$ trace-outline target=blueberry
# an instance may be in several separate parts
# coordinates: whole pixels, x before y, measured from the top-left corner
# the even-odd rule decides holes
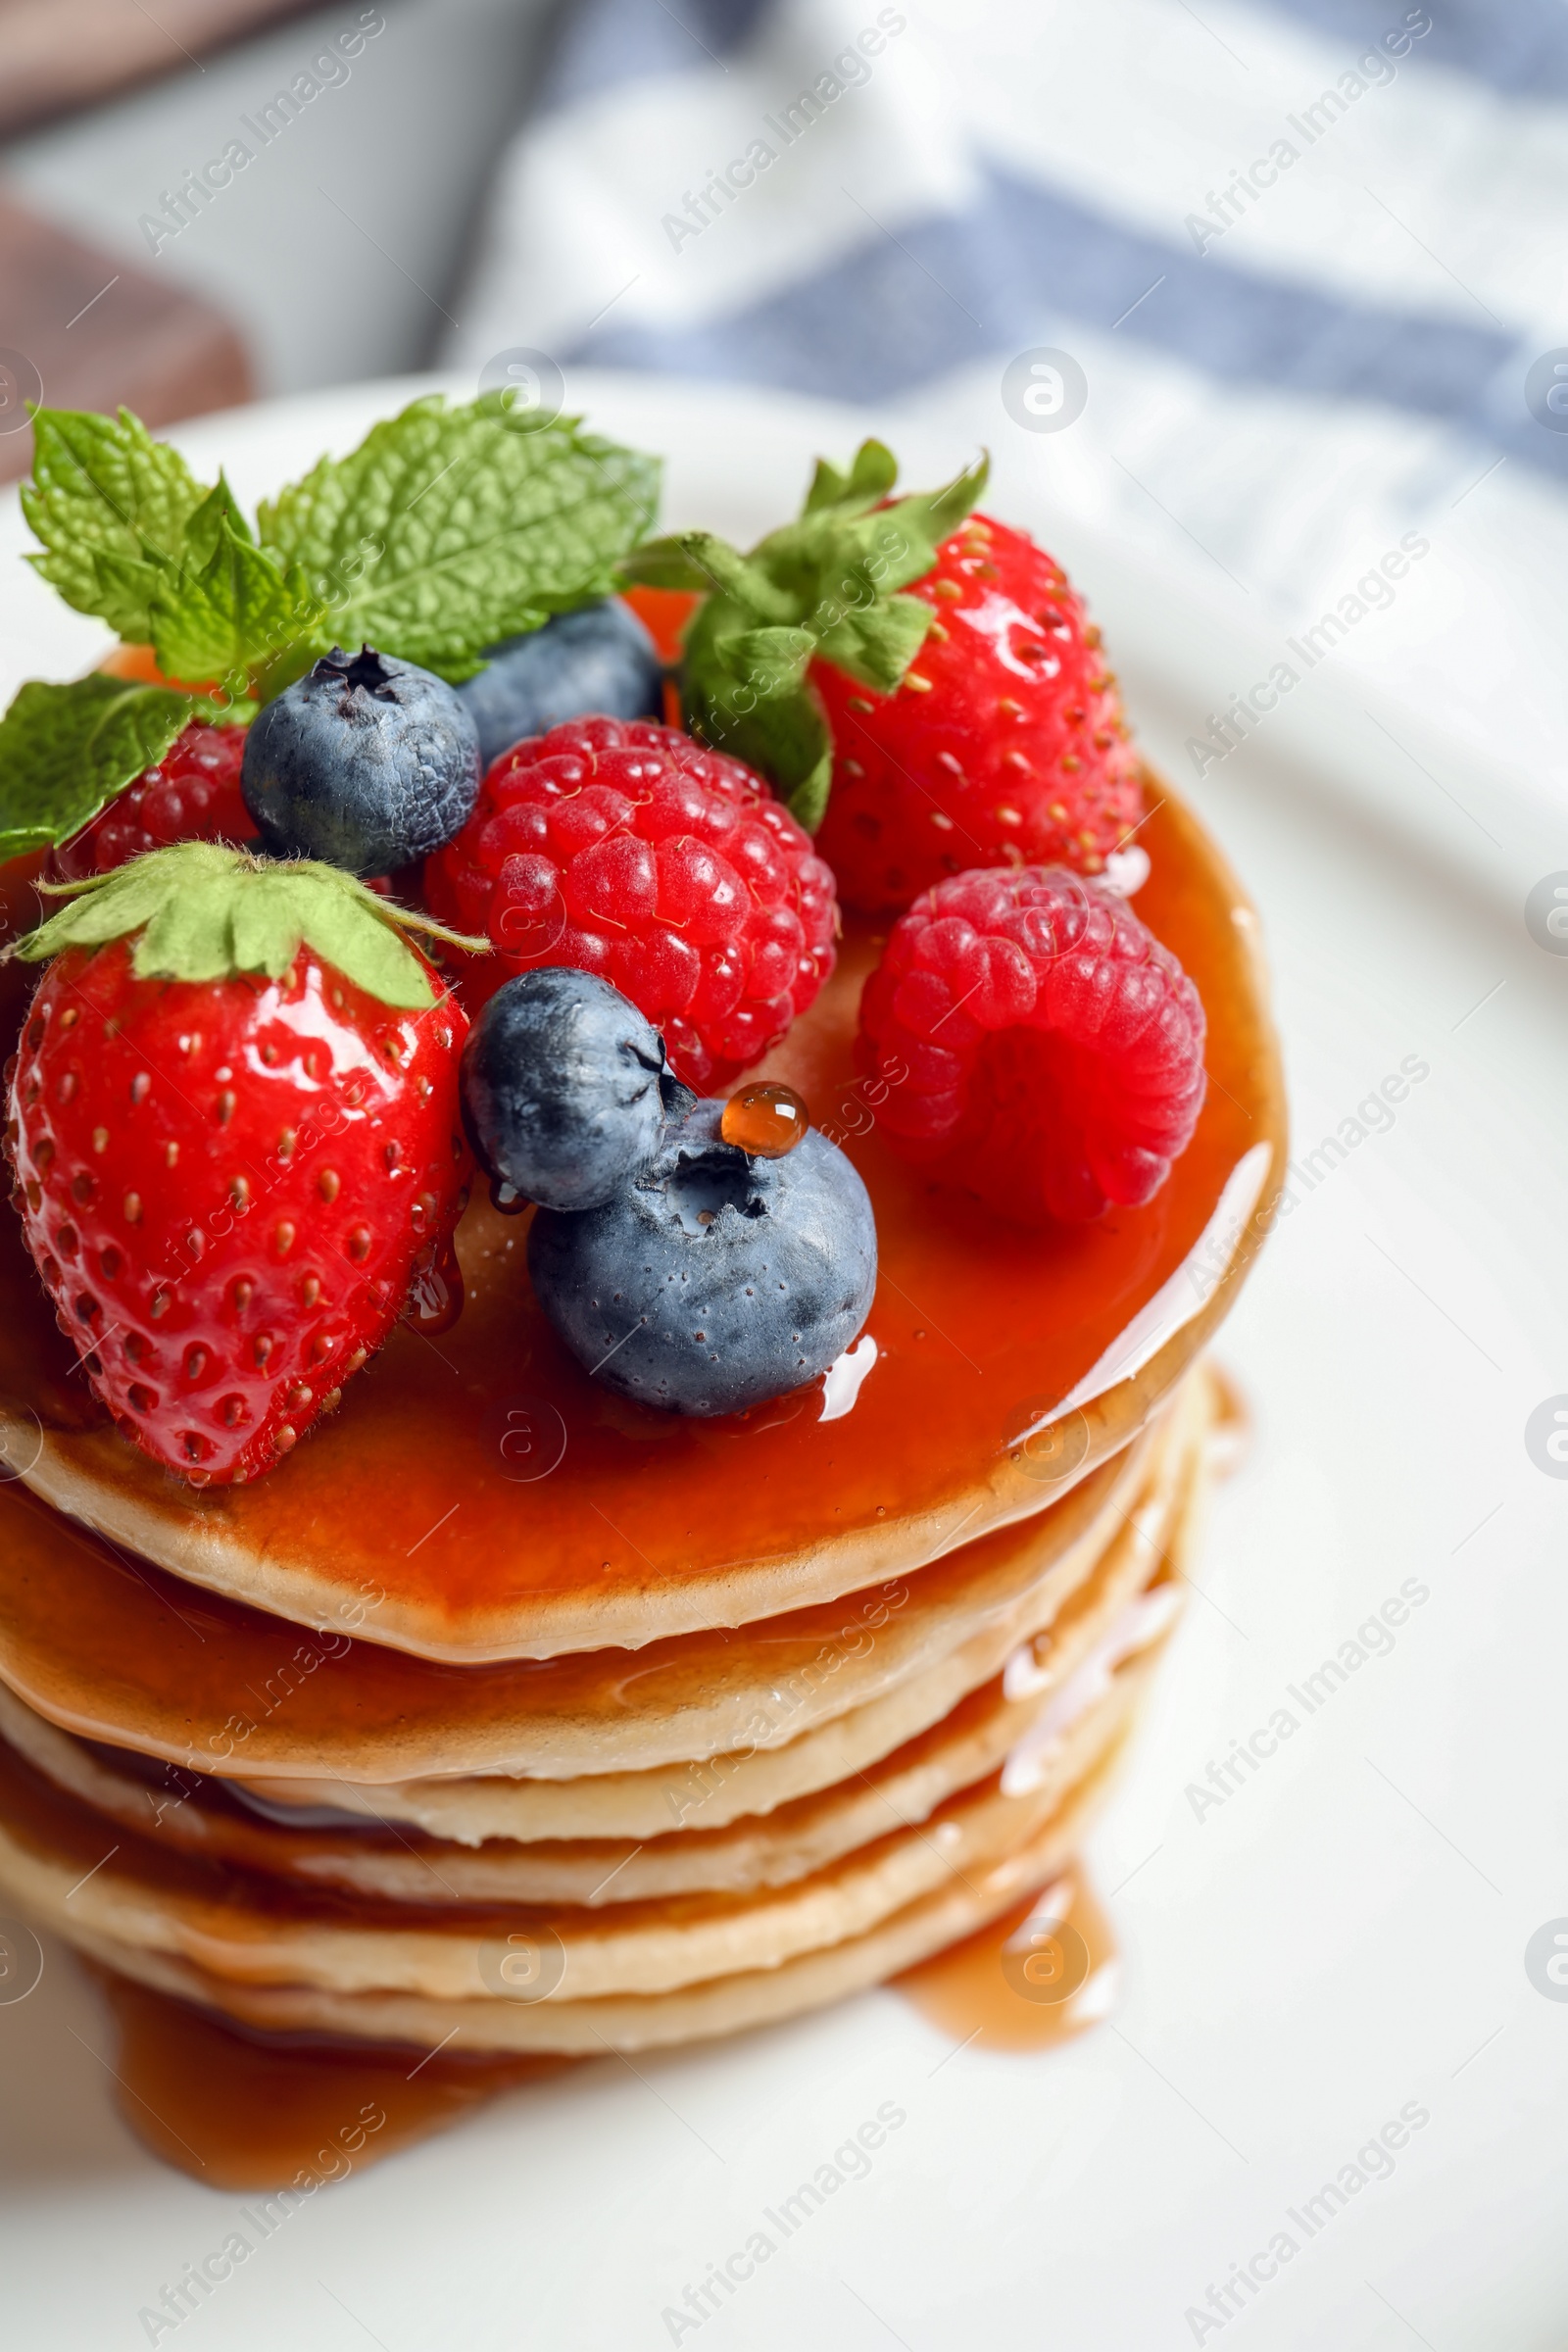
[[[457,689],[476,722],[484,767],[514,743],[538,735],[566,720],[591,713],[625,719],[662,717],[662,667],[651,637],[634,612],[616,598],[553,617],[544,626],[487,649],[490,665]]]
[[[604,1205],[577,1216],[539,1210],[530,1229],[527,1259],[537,1298],[561,1338],[585,1368],[621,1394],[649,1404],[694,1415],[727,1414],[802,1387],[819,1375],[853,1343],[869,1313],[876,1279],[877,1248],[872,1208],[860,1178],[843,1153],[814,1129],[782,1159],[755,1158],[720,1140],[721,1102],[707,1101],[672,1127],[644,1170]]]
[[[462,1067],[462,1112],[476,1158],[493,1179],[524,1198],[563,1211],[594,1210],[612,1199],[655,1155],[667,1120],[682,1118],[695,1100],[667,1069],[662,1039],[636,1008],[604,979],[572,967],[545,967],[524,972],[506,983],[485,1004],[466,1041]]]
[[[336,649],[260,710],[249,731],[242,767],[241,793],[270,855],[318,858],[363,876],[381,876],[435,851],[462,829],[476,802],[480,773],[478,738],[473,719],[453,688],[423,669],[365,647],[353,658]]]

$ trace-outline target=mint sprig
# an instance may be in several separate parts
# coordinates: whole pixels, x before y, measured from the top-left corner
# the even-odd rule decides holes
[[[40,409],[34,413],[34,477],[21,492],[24,514],[42,546],[28,559],[76,610],[103,617],[123,641],[150,645],[166,678],[212,682],[214,699],[158,687],[111,721],[103,688],[123,699],[125,681],[24,686],[0,728],[0,857],[65,840],[158,757],[192,718],[249,717],[249,703],[275,695],[335,644],[367,643],[458,682],[484,667],[484,648],[612,593],[623,558],[650,530],[659,498],[660,463],[591,434],[574,417],[524,425],[493,395],[455,409],[431,395],[376,426],[347,459],[322,459],[304,479],[263,507],[254,529],[222,477],[210,488],[134,417]]]
[[[66,905],[14,947],[19,959],[36,962],[72,947],[91,948],[137,933],[131,963],[135,978],[213,982],[258,972],[278,980],[304,945],[376,1000],[401,1009],[425,1010],[438,1000],[428,970],[405,935],[415,929],[476,954],[490,947],[381,898],[341,868],[312,860],[270,861],[209,842],[189,840],[153,852],[119,868],[56,890]]]
[[[684,714],[693,732],[765,773],[808,831],[821,823],[831,785],[833,745],[825,710],[808,680],[810,663],[819,657],[874,692],[889,694],[902,682],[935,616],[922,600],[900,593],[932,568],[939,549],[982,495],[989,467],[985,458],[940,489],[886,503],[897,479],[897,461],[882,443],[867,439],[847,473],[820,460],[799,519],[773,531],[746,556],[710,534],[696,532],[652,542],[625,558],[626,576],[650,586],[695,590],[704,595],[684,642],[681,680]]]
[[[245,694],[252,679],[262,676],[302,643],[315,643],[328,623],[328,607],[313,594],[303,569],[256,544],[223,513],[216,522],[213,552],[206,563],[176,571],[170,566],[149,602],[149,633],[161,671],[173,677],[217,679],[229,694]]]
[[[260,509],[262,544],[303,566],[316,593],[330,598],[333,641],[371,644],[459,683],[483,667],[483,648],[612,593],[621,559],[651,528],[659,495],[660,464],[583,430],[579,418],[523,426],[495,395],[450,410],[437,395],[422,399],[373,428],[360,449],[343,461],[322,460],[305,479]]]
[[[0,861],[44,848],[83,826],[135,776],[162,758],[188,719],[192,698],[172,690],[96,673],[69,684],[25,683],[0,722]]]
[[[150,640],[148,598],[156,582],[158,562],[178,566],[183,557],[187,524],[210,495],[193,477],[182,457],[168,444],[157,442],[128,411],[122,409],[117,419],[92,414],[40,408],[33,413],[33,476],[20,491],[24,514],[42,547],[26,559],[75,610],[104,618],[125,642]]]

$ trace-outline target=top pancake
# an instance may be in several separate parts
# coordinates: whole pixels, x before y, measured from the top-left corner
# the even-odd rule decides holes
[[[1226,1312],[1260,1238],[1250,1207],[1273,1200],[1285,1167],[1283,1086],[1252,915],[1229,867],[1189,812],[1150,778],[1155,809],[1142,832],[1152,863],[1137,908],[1194,978],[1208,1014],[1210,1090],[1193,1144],[1154,1201],[1080,1229],[1010,1230],[958,1194],[936,1192],[886,1150],[851,1056],[859,989],[880,948],[867,926],[851,930],[836,978],[764,1068],[802,1088],[818,1124],[842,1134],[876,1206],[882,1273],[868,1325],[877,1357],[851,1409],[827,1420],[821,1384],[742,1417],[697,1422],[627,1403],[584,1377],[536,1307],[523,1267],[524,1223],[474,1204],[458,1236],[468,1303],[454,1331],[432,1342],[404,1327],[347,1390],[341,1409],[273,1473],[247,1486],[195,1492],[125,1444],[89,1396],[10,1217],[0,1213],[0,1448],[39,1494],[181,1577],[290,1619],[455,1663],[643,1644],[678,1633],[739,1624],[834,1598],[1039,1510],[1134,1436]],[[1257,1146],[1235,1196],[1226,1185]]]

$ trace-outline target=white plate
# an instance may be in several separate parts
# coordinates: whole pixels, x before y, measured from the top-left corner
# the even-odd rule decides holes
[[[890,1991],[725,2048],[585,2069],[323,2192],[288,2220],[178,2330],[193,2347],[509,2351],[522,2343],[619,2352],[675,2341],[850,2352],[1011,2343],[1146,2349],[1244,2337],[1250,2346],[1547,2352],[1568,2305],[1561,2112],[1568,2085],[1568,2009],[1526,1977],[1529,1937],[1568,1910],[1563,1757],[1567,1486],[1536,1469],[1523,1442],[1530,1411],[1568,1385],[1568,1095],[1562,1081],[1566,962],[1537,948],[1522,923],[1530,886],[1568,859],[1568,841],[1517,778],[1452,771],[1404,712],[1397,746],[1311,691],[1193,792],[1258,897],[1275,962],[1299,1139],[1309,1152],[1410,1057],[1429,1066],[1386,1130],[1356,1142],[1281,1225],[1224,1342],[1258,1419],[1252,1457],[1219,1502],[1203,1572],[1126,1780],[1092,1852],[1125,1942],[1125,2001],[1108,2026],[1040,2056],[957,2050]],[[240,2203],[169,2173],[140,2151],[111,2111],[106,2020],[68,1955],[52,1946],[38,1991],[0,2012],[0,2322],[6,2343],[96,2352],[150,2340],[139,2309],[225,2238]],[[866,421],[839,410],[608,376],[571,385],[599,424],[672,455],[667,515],[751,534],[783,515],[816,448],[843,455]],[[1060,548],[1090,587],[1149,746],[1177,774],[1195,715],[1250,675],[1251,648],[1186,590],[1134,573],[1109,546]],[[176,437],[249,498],[354,439],[411,387],[376,385],[207,420]],[[907,2116],[873,2160],[699,2328],[663,2316],[887,2100]],[[100,639],[22,575],[15,502],[0,514],[0,601],[8,680],[84,666]],[[1411,1580],[1426,1593],[1393,1638],[1308,1713],[1292,1693]],[[1189,1789],[1284,1705],[1298,1728],[1220,1801],[1199,1810]],[[1363,2186],[1347,2170],[1403,2109],[1427,2118]],[[967,455],[897,433],[914,479]],[[991,500],[1050,534],[1036,491],[1020,478]],[[1263,2255],[1221,2325],[1208,2293]],[[1264,2278],[1280,2231],[1296,2248]]]

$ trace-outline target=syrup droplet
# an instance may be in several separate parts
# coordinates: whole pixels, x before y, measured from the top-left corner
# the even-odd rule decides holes
[[[978,2051],[1041,2048],[1072,2037],[1102,2020],[1115,2002],[1116,1947],[1113,1929],[1074,1864],[1048,1886],[974,1934],[890,1981],[939,2028],[958,2037],[970,2037]]]
[[[721,1115],[721,1139],[753,1156],[779,1159],[801,1143],[810,1123],[808,1108],[803,1097],[787,1084],[761,1083],[747,1086],[730,1097]]]
[[[523,1213],[531,1204],[528,1199],[499,1177],[491,1177],[489,1184],[489,1197],[491,1204],[498,1212],[507,1215],[514,1215]]]
[[[451,1237],[446,1236],[427,1245],[416,1257],[402,1317],[426,1338],[438,1338],[453,1328],[463,1311],[464,1299],[463,1278]]]

